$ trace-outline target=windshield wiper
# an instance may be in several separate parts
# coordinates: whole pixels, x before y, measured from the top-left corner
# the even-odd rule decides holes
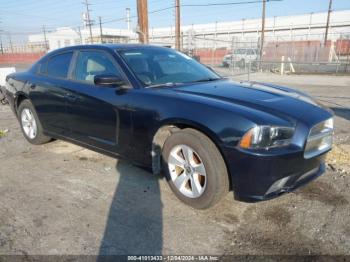
[[[150,85],[146,86],[146,88],[151,88],[160,87],[164,87],[162,86],[167,87],[175,86],[181,83],[169,82],[167,83],[158,84]]]
[[[199,82],[207,82],[219,80],[222,80],[224,78],[203,78],[205,79],[201,79],[193,81],[194,83]]]

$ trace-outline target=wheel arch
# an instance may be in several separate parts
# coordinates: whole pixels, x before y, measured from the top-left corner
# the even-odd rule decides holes
[[[17,113],[19,105],[25,100],[29,99],[29,96],[23,92],[18,92],[15,97],[15,107],[16,113]]]
[[[159,175],[161,172],[161,155],[162,149],[166,140],[171,134],[175,132],[186,128],[190,128],[198,131],[202,133],[208,137],[214,144],[222,156],[225,163],[228,174],[229,174],[228,164],[226,158],[221,149],[219,145],[220,141],[219,137],[211,130],[200,123],[183,119],[169,119],[164,121],[163,121],[159,127],[154,134],[152,142],[152,170],[154,174]],[[230,187],[230,191],[232,187],[231,175],[229,175]]]

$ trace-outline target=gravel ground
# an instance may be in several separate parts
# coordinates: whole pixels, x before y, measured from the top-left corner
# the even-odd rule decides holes
[[[350,179],[349,175],[350,133],[350,77],[304,76],[283,76],[256,74],[254,80],[279,83],[295,87],[310,93],[334,109],[336,129],[335,149],[328,158],[329,167],[327,173],[312,183],[294,192],[270,201],[253,204],[241,203],[233,200],[231,193],[217,206],[210,210],[198,211],[184,205],[177,200],[168,187],[165,180],[155,176],[124,161],[119,161],[61,141],[57,141],[41,146],[33,146],[27,143],[20,132],[19,125],[8,107],[0,106],[0,130],[5,131],[0,135],[0,254],[44,255],[61,254],[77,255],[82,254],[204,254],[221,255],[225,254],[244,255],[248,254],[261,255],[307,255],[311,254],[324,255],[350,255]]]

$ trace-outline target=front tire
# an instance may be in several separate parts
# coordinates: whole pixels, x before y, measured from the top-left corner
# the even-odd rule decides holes
[[[229,182],[227,170],[225,163],[221,154],[213,142],[204,134],[196,130],[187,128],[174,133],[166,140],[162,152],[163,163],[162,167],[170,187],[177,197],[186,204],[198,209],[205,209],[211,207],[221,200],[226,195],[229,190]]]
[[[33,106],[29,100],[25,100],[20,103],[20,104],[18,108],[18,118],[21,126],[22,132],[27,141],[31,143],[31,144],[38,145],[46,143],[52,140],[51,139],[51,138],[43,134],[43,129],[40,122],[35,110]]]

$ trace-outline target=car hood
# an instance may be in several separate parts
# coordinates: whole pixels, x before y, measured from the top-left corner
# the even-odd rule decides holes
[[[214,99],[214,100],[227,102],[244,107],[252,108],[270,114],[281,117],[286,120],[292,120],[301,121],[311,126],[332,116],[332,112],[328,109],[305,93],[286,87],[263,83],[253,82],[235,82],[228,80],[221,80],[211,82],[194,84],[185,86],[180,86],[173,89],[180,93]]]

